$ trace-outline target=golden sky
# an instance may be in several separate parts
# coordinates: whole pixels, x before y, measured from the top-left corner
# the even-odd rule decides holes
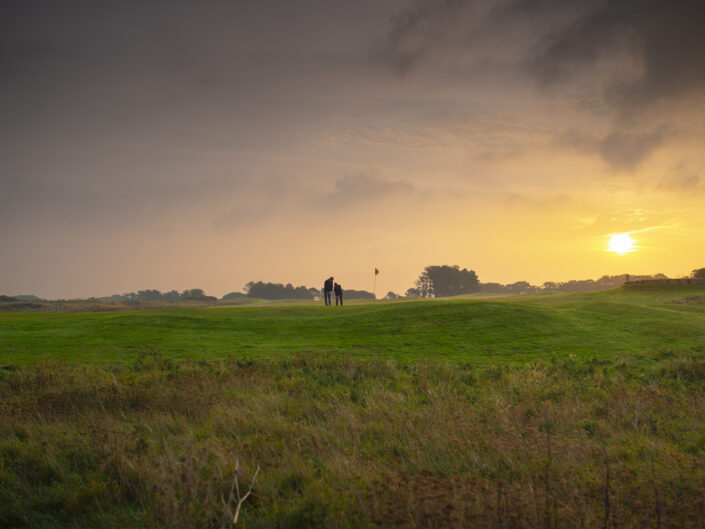
[[[705,183],[703,179],[705,124],[705,4],[696,1],[564,0],[279,1],[241,2],[45,2],[4,1],[0,15],[0,294],[32,293],[47,297],[98,296],[147,288],[164,290],[198,288],[219,296],[257,280],[320,286],[332,274],[345,288],[372,289],[373,267],[378,267],[377,294],[406,291],[427,264],[455,264],[475,270],[482,282],[559,281],[625,273],[680,276],[705,265]],[[629,233],[637,248],[623,255],[605,251],[611,234]]]

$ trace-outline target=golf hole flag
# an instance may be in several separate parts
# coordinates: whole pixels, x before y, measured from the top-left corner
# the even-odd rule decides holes
[[[379,273],[379,271],[376,267],[374,270],[375,275],[378,275]]]

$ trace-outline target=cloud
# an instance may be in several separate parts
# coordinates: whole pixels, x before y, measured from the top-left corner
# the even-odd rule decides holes
[[[328,215],[331,209],[340,210],[349,210],[375,203],[387,202],[422,194],[414,185],[404,180],[390,180],[366,174],[350,174],[335,180],[332,191],[317,190],[302,182],[291,181],[280,186],[268,189],[258,197],[250,198],[241,195],[240,203],[215,219],[212,224],[217,230],[233,230],[247,228],[266,222],[283,218],[295,218],[299,221],[304,218],[316,218],[321,215]]]
[[[449,18],[468,6],[467,0],[431,0],[417,3],[405,9],[392,18],[391,27],[386,37],[377,50],[379,58],[393,70],[400,75],[405,74],[420,64],[427,54],[434,46],[434,40],[442,39],[443,29],[447,24]]]
[[[705,3],[698,0],[681,0],[677,2],[664,2],[660,0],[566,0],[581,16],[565,26],[552,28],[538,43],[533,62],[536,71],[546,79],[556,79],[584,69],[595,69],[600,60],[618,57],[621,66],[634,72],[632,79],[620,79],[616,71],[608,72],[606,99],[623,112],[631,113],[664,98],[675,98],[705,86],[705,33],[701,30],[705,22]],[[514,10],[521,4],[551,4],[547,2],[523,0],[514,4]]]
[[[409,195],[415,191],[415,187],[409,182],[402,180],[393,181],[363,174],[347,175],[334,182],[334,191],[324,194],[321,198],[321,202],[334,206],[354,206],[369,202],[396,198]]]
[[[632,115],[659,101],[695,93],[705,85],[705,30],[705,4],[700,0],[681,0],[674,2],[654,0],[512,0],[500,3],[484,0],[428,0],[415,3],[395,16],[378,54],[394,72],[402,74],[421,67],[425,63],[450,59],[447,69],[458,71],[482,57],[489,59],[510,55],[511,60],[503,60],[505,66],[530,71],[543,86],[585,81],[591,77],[596,89],[602,90],[601,97],[615,110],[625,115]]]
[[[667,136],[663,127],[649,132],[632,132],[614,131],[600,140],[598,147],[598,151],[602,158],[613,168],[617,170],[633,170],[650,156],[652,152],[664,144]]]
[[[683,194],[699,194],[705,191],[705,183],[699,173],[690,169],[686,168],[684,164],[680,163],[672,170],[670,174],[663,177],[657,185],[657,189],[674,193]]]
[[[677,225],[675,213],[666,209],[659,210],[640,208],[629,208],[621,209],[610,206],[600,211],[599,205],[590,207],[592,215],[586,218],[579,218],[573,230],[573,234],[584,236],[593,236],[602,238],[607,234],[626,232],[632,234],[638,234],[656,231],[676,229]]]
[[[213,220],[212,224],[215,229],[225,231],[231,231],[236,229],[240,229],[255,225],[270,216],[276,210],[274,204],[258,205],[245,204],[234,208]]]
[[[118,180],[107,182],[96,179],[92,181],[85,176],[71,179],[59,173],[35,177],[24,174],[8,177],[0,176],[0,228],[5,228],[12,221],[25,227],[53,225],[82,226],[123,229],[151,219],[156,219],[178,211],[180,215],[187,216],[200,208],[207,208],[211,204],[220,202],[224,197],[241,195],[256,196],[252,188],[255,184],[240,179],[217,175],[201,175],[187,179],[178,178],[161,180],[147,176],[140,182],[125,182]],[[266,189],[268,182],[262,182],[262,188]]]
[[[524,208],[545,211],[563,208],[574,203],[574,201],[570,196],[565,194],[544,196],[534,196],[523,193],[512,192],[507,195],[505,201],[506,205],[513,208]]]
[[[655,129],[646,131],[633,131],[615,129],[601,137],[574,130],[559,135],[555,141],[559,145],[589,155],[596,154],[614,170],[630,172],[639,167],[655,151],[669,141],[669,128],[663,125]]]
[[[481,139],[470,135],[471,130],[464,131],[478,163],[540,148],[541,134],[572,121],[572,132],[560,134],[557,144],[600,159],[614,172],[635,172],[660,148],[673,141],[689,120],[683,106],[698,102],[705,87],[705,31],[705,3],[699,1],[665,2],[654,0],[510,0],[499,3],[488,0],[427,0],[414,3],[394,18],[379,53],[391,72],[405,75],[407,84],[442,82],[460,92],[464,89],[470,101],[477,96],[489,107],[513,116],[513,123],[533,123],[530,133],[517,138],[503,138],[489,149],[478,144],[497,135],[499,120],[483,122]],[[557,103],[555,110],[541,105]],[[549,131],[545,138],[557,134]]]

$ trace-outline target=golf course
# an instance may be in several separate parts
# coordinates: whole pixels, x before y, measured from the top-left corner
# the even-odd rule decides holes
[[[351,303],[343,307],[325,307],[309,302],[262,302],[249,305],[82,313],[0,313],[0,527],[232,527],[237,512],[237,527],[702,527],[705,517],[705,289],[692,287],[622,288],[594,293],[477,297]]]

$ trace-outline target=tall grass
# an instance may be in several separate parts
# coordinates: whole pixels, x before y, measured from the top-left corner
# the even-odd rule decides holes
[[[248,483],[258,466],[262,467],[252,494],[242,506],[238,527],[612,527],[701,527],[705,521],[705,361],[699,356],[630,357],[611,361],[567,357],[510,367],[498,364],[481,367],[457,363],[369,361],[302,355],[280,360],[178,362],[150,354],[129,365],[106,367],[50,363],[0,370],[0,527],[232,527],[233,503],[227,501],[238,458],[242,483]]]

